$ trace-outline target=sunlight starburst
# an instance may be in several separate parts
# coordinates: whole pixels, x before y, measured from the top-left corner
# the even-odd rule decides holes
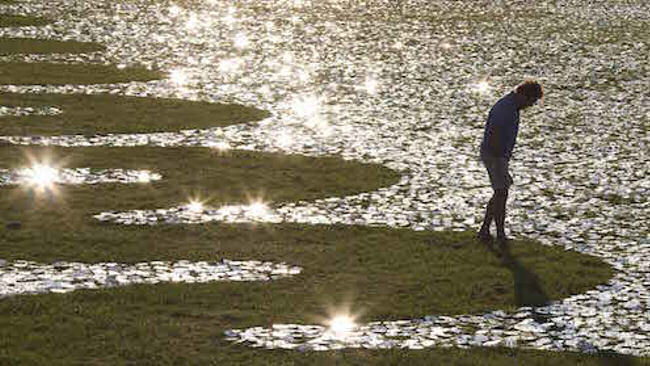
[[[373,95],[377,94],[379,87],[379,82],[374,78],[370,76],[366,78],[364,85],[364,87],[367,93]]]
[[[258,201],[252,202],[248,207],[248,213],[252,216],[256,218],[261,218],[268,214],[269,213],[269,209],[268,205],[260,200]]]
[[[139,171],[137,175],[137,181],[141,183],[147,183],[151,182],[152,177],[149,171]]]
[[[481,81],[473,85],[473,90],[478,93],[483,94],[487,93],[490,89],[491,88],[490,85],[487,80],[481,80]]]
[[[169,74],[169,78],[173,84],[181,86],[187,84],[188,82],[188,77],[187,73],[183,70],[179,69],[172,69]]]
[[[292,103],[292,109],[299,117],[306,118],[312,117],[317,114],[319,110],[320,102],[319,98],[313,94],[305,95],[295,98]]]
[[[195,213],[199,213],[203,211],[204,209],[204,205],[201,201],[195,200],[190,200],[190,202],[186,206],[189,211]]]
[[[59,178],[58,170],[53,167],[43,163],[34,163],[30,168],[26,168],[22,170],[21,174],[24,178],[25,183],[40,190],[51,189],[56,182]]]
[[[235,36],[234,41],[234,46],[238,49],[244,49],[248,47],[249,43],[249,41],[247,35],[243,33],[239,33]]]

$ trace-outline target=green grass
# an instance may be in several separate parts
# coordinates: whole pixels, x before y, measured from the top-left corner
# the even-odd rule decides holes
[[[322,354],[255,350],[230,344],[222,338],[226,329],[270,325],[276,322],[313,323],[326,314],[328,306],[352,297],[355,310],[365,311],[361,321],[410,317],[433,313],[457,313],[490,305],[507,308],[509,304],[499,304],[498,297],[511,303],[516,282],[489,252],[470,239],[468,234],[415,233],[407,230],[288,225],[262,226],[203,225],[184,229],[186,235],[164,251],[155,234],[150,241],[139,245],[148,249],[150,259],[168,257],[155,252],[168,253],[170,258],[204,257],[257,258],[284,260],[305,266],[305,272],[298,277],[267,283],[219,283],[192,285],[167,284],[151,286],[133,286],[108,290],[82,291],[64,295],[24,296],[5,299],[0,304],[0,338],[8,362],[47,363],[44,354],[61,363],[120,364],[125,363],[148,364],[253,364],[354,362],[369,363],[453,361],[474,364],[485,362],[492,365],[512,364],[509,351],[448,351],[332,352]],[[576,280],[591,278],[595,283],[598,274],[573,272],[577,263],[570,260],[558,249],[556,256],[544,251],[533,253],[542,246],[520,244],[515,256],[535,269],[548,268],[540,277],[551,275],[563,286]],[[587,356],[546,354],[517,351],[523,362],[559,359],[568,365]],[[448,243],[460,239],[466,245],[456,249]],[[541,263],[547,260],[554,263],[552,269]],[[203,252],[203,257],[192,253]]]
[[[0,27],[12,27],[35,26],[41,26],[46,25],[51,23],[51,20],[45,18],[39,17],[26,16],[14,15],[0,15]]]
[[[275,322],[315,323],[327,313],[328,307],[352,299],[353,310],[362,312],[361,321],[410,318],[431,314],[460,314],[538,304],[585,291],[608,280],[614,272],[599,259],[528,241],[518,241],[505,261],[474,240],[472,233],[431,232],[350,226],[243,224],[162,225],[153,227],[132,227],[98,223],[91,216],[101,211],[167,207],[187,202],[190,197],[206,197],[208,204],[245,203],[259,196],[270,202],[297,201],[369,191],[398,182],[399,174],[381,166],[345,161],[335,157],[313,157],[234,151],[220,154],[204,148],[52,148],[0,146],[0,168],[25,167],[30,157],[51,156],[68,167],[152,169],[163,174],[164,181],[133,185],[59,186],[57,195],[48,198],[21,187],[0,187],[0,259],[28,259],[47,263],[60,260],[89,262],[110,261],[131,263],[152,260],[215,260],[222,258],[268,260],[303,266],[301,275],[269,283],[230,283],[141,285],[57,295],[17,296],[0,300],[0,364],[156,364],[331,364],[564,365],[643,364],[641,359],[501,349],[430,349],[422,351],[382,351],[350,350],[341,352],[309,353],[257,350],[227,342],[222,335],[226,329],[270,325]],[[2,94],[0,100],[2,106],[55,106],[64,110],[61,116],[0,117],[0,135],[138,133],[212,127],[263,119],[268,113],[252,108],[175,100],[107,96]],[[160,72],[137,68],[118,69],[112,66],[87,65],[1,63],[0,84],[85,84],[151,80],[165,77]],[[0,39],[0,54],[100,52],[100,45],[70,42]],[[0,15],[0,26],[47,25],[49,19]],[[5,222],[21,221],[21,229],[5,229]]]
[[[105,50],[105,47],[97,43],[70,41],[64,41],[44,40],[24,38],[0,38],[0,55],[25,54],[41,54],[64,53],[72,53],[74,54],[96,52]]]
[[[246,202],[249,196],[263,193],[266,199],[273,202],[288,201],[345,195],[375,189],[393,184],[399,179],[399,174],[380,165],[353,162],[334,157],[313,157],[241,151],[218,153],[208,148],[113,147],[57,148],[8,146],[0,146],[0,167],[17,168],[29,165],[30,159],[39,159],[45,157],[66,167],[149,169],[162,173],[165,179],[146,185],[130,185],[116,184],[61,186],[62,201],[50,207],[30,207],[27,199],[31,193],[19,187],[6,187],[2,189],[3,197],[16,199],[12,214],[27,214],[42,215],[50,221],[57,218],[47,216],[47,211],[58,212],[65,208],[71,216],[86,215],[91,207],[95,210],[130,209],[184,203],[191,193],[203,192],[206,199],[212,197],[213,203]]]
[[[275,285],[246,283],[224,284],[218,285],[197,285],[190,287],[177,285],[135,286],[111,290],[87,291],[63,295],[31,296],[9,298],[0,302],[0,311],[5,315],[0,317],[0,363],[11,365],[121,365],[125,364],[150,365],[292,365],[335,365],[372,365],[551,365],[555,366],[594,365],[649,365],[649,360],[622,356],[588,355],[566,352],[562,353],[504,349],[430,349],[417,351],[395,350],[380,351],[354,350],[331,352],[306,352],[254,349],[224,341],[222,332],[232,326],[255,325],[268,325],[277,318],[269,310],[276,298],[266,296]],[[301,302],[299,294],[292,300]]]
[[[357,290],[361,297],[371,299],[387,290],[401,295],[381,301],[383,310],[375,314],[390,317],[423,314],[433,309],[439,312],[468,312],[517,305],[508,270],[501,267],[497,259],[485,260],[486,249],[473,242],[471,235],[421,233],[405,230],[329,226],[279,225],[165,225],[157,227],[127,227],[96,222],[90,215],[103,211],[167,207],[188,202],[189,198],[199,196],[207,200],[206,204],[218,207],[223,204],[242,203],[260,197],[272,203],[314,199],[329,196],[342,196],[393,184],[399,179],[396,173],[381,166],[356,163],[332,157],[314,158],[299,156],[235,151],[221,155],[204,148],[161,148],[147,147],[125,148],[23,148],[3,145],[0,149],[0,166],[8,168],[26,166],[30,158],[49,156],[69,167],[152,169],[165,177],[164,181],[127,185],[113,184],[70,186],[61,186],[57,196],[47,200],[24,187],[6,187],[1,190],[0,222],[21,221],[21,230],[4,230],[0,239],[0,258],[9,259],[27,258],[42,261],[66,260],[135,262],[144,260],[185,258],[199,260],[227,257],[285,261],[306,266],[301,292],[311,289],[315,293],[329,293],[338,288],[342,292]],[[598,259],[545,246],[521,244],[514,250],[519,262],[538,276],[543,291],[550,298],[560,298],[582,291],[607,280],[612,271]]]
[[[27,85],[41,85],[90,84],[120,83],[134,81],[147,81],[164,78],[163,74],[157,71],[149,70],[143,67],[128,67],[120,70],[116,66],[110,65],[79,64],[31,63],[9,62],[0,62],[0,84]]]
[[[634,203],[634,199],[625,197],[615,193],[608,193],[606,194],[602,194],[598,196],[600,198],[609,202],[614,205],[628,205]]]
[[[36,135],[84,134],[91,135],[100,133],[142,133],[168,131],[177,131],[185,129],[206,128],[260,120],[268,116],[267,112],[249,107],[172,99],[132,97],[105,95],[95,95],[27,94],[0,93],[0,105],[7,106],[37,107],[42,106],[55,106],[63,110],[63,114],[52,116],[40,116],[36,115],[16,117],[10,116],[0,117],[0,135]]]
[[[220,258],[269,260],[294,264],[305,268],[301,275],[269,283],[214,283],[195,285],[167,284],[78,292],[63,295],[21,296],[0,300],[0,359],[7,362],[44,363],[56,360],[62,364],[86,363],[95,364],[135,363],[139,364],[303,362],[305,354],[276,352],[263,353],[224,342],[223,330],[283,322],[313,323],[326,314],[329,306],[351,298],[354,310],[363,311],[362,321],[408,318],[432,314],[454,314],[512,308],[530,303],[531,288],[547,300],[562,298],[594,287],[610,278],[613,271],[596,258],[528,242],[519,242],[513,247],[511,260],[506,264],[473,239],[473,233],[439,233],[351,226],[244,224],[163,225],[152,227],[129,227],[95,222],[90,215],[101,211],[164,207],[184,202],[197,193],[210,198],[209,204],[238,203],[260,195],[271,202],[292,201],[371,190],[397,182],[397,174],[380,166],[348,162],[332,157],[319,158],[235,151],[220,155],[203,148],[24,148],[5,146],[0,147],[0,166],[7,168],[24,165],[30,156],[55,156],[69,167],[156,169],[165,177],[165,181],[133,185],[61,186],[57,198],[44,199],[28,189],[6,187],[0,190],[0,222],[21,221],[21,229],[0,231],[0,258],[9,260],[18,258],[46,262],[62,260],[90,262],[111,261],[130,263],[149,260],[216,260]],[[351,352],[351,360],[377,360],[378,352]],[[323,364],[343,356],[338,352],[308,356]],[[421,356],[391,352],[386,359]]]

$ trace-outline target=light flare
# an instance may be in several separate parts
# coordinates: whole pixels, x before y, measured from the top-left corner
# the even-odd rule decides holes
[[[148,183],[150,182],[152,178],[150,172],[146,171],[139,171],[137,175],[137,181],[141,183]]]
[[[235,37],[234,42],[234,46],[239,49],[244,49],[248,47],[249,43],[248,37],[243,33],[238,33]]]
[[[299,79],[302,83],[306,83],[310,81],[311,79],[310,73],[308,71],[304,70],[299,70],[297,73],[297,75]]]
[[[364,87],[367,93],[373,95],[377,94],[379,86],[379,82],[374,78],[370,76],[366,78],[364,85]]]
[[[348,314],[339,314],[332,317],[327,323],[328,331],[337,337],[344,337],[348,335],[357,327],[354,317]]]
[[[289,65],[284,65],[280,68],[279,73],[279,75],[282,77],[288,77],[292,75],[292,67]]]
[[[219,70],[223,73],[231,73],[236,71],[239,69],[241,62],[238,58],[230,58],[228,59],[224,59],[220,61],[219,66]]]
[[[305,124],[306,127],[315,131],[319,133],[323,136],[330,136],[333,132],[334,129],[330,123],[326,120],[320,116],[314,116],[306,121]]]
[[[310,95],[306,95],[295,98],[292,103],[292,108],[294,112],[300,117],[305,118],[311,117],[317,114],[319,110],[320,102],[319,98],[315,95],[311,94]]]
[[[481,81],[475,84],[473,88],[476,92],[483,94],[487,93],[490,89],[490,86],[487,80],[481,80]]]
[[[294,62],[294,58],[293,53],[289,51],[285,51],[282,55],[282,60],[284,64],[293,64]]]
[[[278,135],[276,140],[279,146],[283,147],[287,147],[291,145],[293,142],[293,137],[289,132],[285,131],[283,131]]]
[[[228,150],[232,148],[230,144],[228,142],[222,141],[218,141],[220,142],[211,142],[207,144],[207,147],[222,152]]]
[[[24,181],[29,185],[38,188],[42,190],[47,189],[51,189],[56,182],[59,178],[58,170],[53,167],[46,164],[40,163],[34,163],[30,168],[26,168],[22,170],[21,174],[25,177]]]
[[[250,203],[247,210],[250,215],[256,218],[260,218],[268,214],[269,213],[269,209],[268,205],[260,200]]]
[[[195,13],[192,13],[187,21],[185,25],[188,30],[193,30],[196,28],[197,28],[199,22],[198,17]]]
[[[180,69],[174,69],[170,71],[169,77],[172,83],[178,85],[184,85],[188,83],[188,76],[186,72]]]
[[[235,15],[236,11],[236,8],[231,6],[228,10],[228,13],[223,17],[222,21],[228,25],[233,25],[236,21],[237,23],[237,19]]]
[[[204,208],[204,206],[203,202],[196,200],[190,200],[190,201],[186,206],[189,211],[194,213],[198,213],[203,212]]]
[[[258,87],[258,92],[266,98],[270,98],[272,95],[272,91],[270,87],[270,86],[265,84],[259,88]]]
[[[171,16],[177,16],[180,14],[181,10],[181,8],[177,5],[173,5],[169,7],[169,12]]]

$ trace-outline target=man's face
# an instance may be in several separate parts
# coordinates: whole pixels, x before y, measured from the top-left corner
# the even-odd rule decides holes
[[[528,108],[532,106],[536,103],[538,99],[534,97],[527,97],[525,100],[523,106],[522,104],[522,109]]]

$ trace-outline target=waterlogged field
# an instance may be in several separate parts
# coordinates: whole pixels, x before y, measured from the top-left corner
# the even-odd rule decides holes
[[[474,1],[321,1],[84,1],[0,1],[0,315],[0,364],[251,364],[306,363],[595,365],[646,364],[650,345],[649,169],[648,21],[650,6],[643,1],[547,2],[528,4]],[[545,85],[545,103],[522,113],[518,145],[511,165],[515,182],[510,197],[507,228],[516,241],[505,253],[473,239],[492,189],[477,156],[484,121],[491,104],[525,78],[535,78]]]

